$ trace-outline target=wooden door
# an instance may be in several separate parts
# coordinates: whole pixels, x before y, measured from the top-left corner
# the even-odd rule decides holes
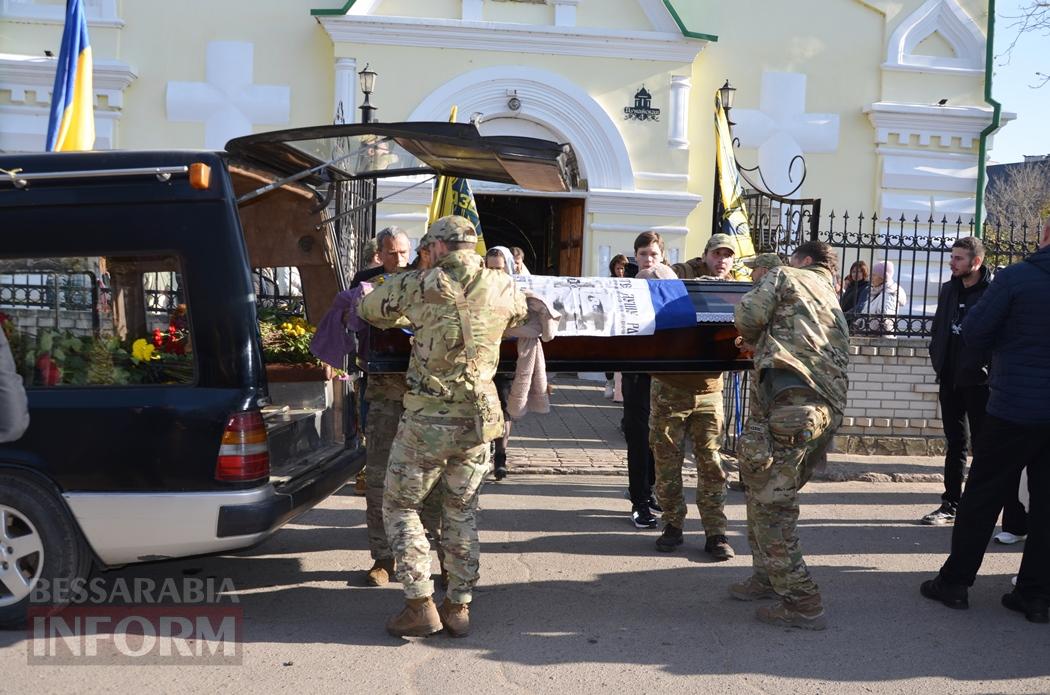
[[[584,199],[569,198],[560,200],[556,208],[555,222],[557,230],[559,254],[558,259],[558,274],[562,276],[580,276],[582,272],[584,205]]]

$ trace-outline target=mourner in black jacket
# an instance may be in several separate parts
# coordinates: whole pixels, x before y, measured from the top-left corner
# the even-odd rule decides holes
[[[1047,319],[1046,302],[1050,292],[1050,221],[1043,227],[1039,252],[1002,270],[965,321],[962,334],[971,346],[992,351],[991,394],[976,445],[975,455],[952,535],[951,552],[936,578],[922,583],[921,594],[955,608],[968,607],[968,587],[973,585],[1005,496],[1016,494],[1018,473],[1027,467],[1030,498],[1028,534],[1014,590],[1001,598],[1004,607],[1022,613],[1031,622],[1050,623],[1050,323]]]
[[[938,379],[943,428],[947,442],[944,473],[944,490],[941,506],[921,519],[922,524],[945,525],[953,523],[962,492],[964,472],[971,441],[975,440],[983,419],[988,398],[988,352],[967,349],[963,343],[961,329],[963,319],[987,290],[991,277],[988,269],[982,265],[985,252],[982,242],[974,237],[962,237],[954,243],[950,260],[951,278],[942,285],[932,326],[932,335],[929,350],[934,370]]]

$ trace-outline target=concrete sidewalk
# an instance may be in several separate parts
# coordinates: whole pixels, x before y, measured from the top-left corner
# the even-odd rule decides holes
[[[551,413],[546,415],[530,414],[514,424],[508,455],[510,474],[623,475],[626,479],[626,444],[620,426],[623,406],[603,397],[604,383],[579,379],[574,375],[553,375],[554,394],[551,398]],[[891,457],[832,453],[826,470],[814,478],[829,481],[904,482],[943,482],[943,458],[911,456]],[[690,454],[687,458],[686,475],[695,475],[695,465]],[[726,456],[727,469],[735,470],[735,461]]]

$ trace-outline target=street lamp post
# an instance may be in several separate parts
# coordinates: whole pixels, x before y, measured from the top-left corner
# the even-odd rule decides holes
[[[373,122],[374,114],[378,109],[370,103],[370,97],[374,90],[377,73],[369,69],[369,65],[367,62],[365,68],[358,73],[360,83],[360,87],[364,95],[364,100],[359,108],[361,112],[361,123],[365,124]]]

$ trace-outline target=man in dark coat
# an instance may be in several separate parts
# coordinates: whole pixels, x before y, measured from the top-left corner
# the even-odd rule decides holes
[[[1024,261],[1003,269],[963,322],[962,334],[968,350],[991,351],[990,393],[985,417],[976,444],[974,459],[953,529],[951,552],[936,578],[922,583],[922,595],[954,608],[968,608],[968,587],[973,584],[1005,497],[1016,491],[1018,471],[1027,467],[1030,500],[1028,521],[1029,531],[1015,589],[1001,598],[1006,608],[1023,613],[1030,622],[1050,623],[1050,323],[1047,319],[1046,301],[1050,294],[1050,220],[1044,226],[1037,252]]]
[[[932,364],[939,383],[939,398],[942,414],[942,422],[947,442],[944,469],[944,490],[940,507],[921,518],[921,523],[929,525],[947,525],[953,523],[962,493],[964,473],[971,441],[975,441],[983,419],[988,396],[988,354],[964,349],[961,328],[964,318],[988,288],[991,275],[983,263],[985,252],[983,243],[975,237],[962,237],[953,244],[950,261],[951,278],[941,288],[932,327],[932,336],[929,348]]]

